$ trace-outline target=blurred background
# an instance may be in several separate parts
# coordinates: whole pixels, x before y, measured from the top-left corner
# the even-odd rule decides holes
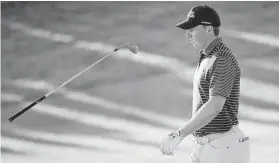
[[[192,95],[192,75],[197,62],[198,53],[185,37],[185,32],[175,27],[175,24],[185,19],[188,12],[195,5],[207,4],[219,12],[222,23],[221,34],[226,44],[231,48],[239,62],[242,70],[241,93],[241,103],[239,112],[240,126],[250,138],[251,146],[251,163],[279,163],[279,103],[278,99],[279,85],[279,35],[278,31],[279,19],[279,2],[128,2],[95,2],[1,2],[1,162],[6,163],[81,163],[94,162],[98,163],[151,162],[158,163],[171,162],[182,163],[187,162],[192,145],[191,135],[185,139],[172,157],[164,156],[160,153],[159,146],[162,137],[179,127],[191,117]],[[88,71],[11,123],[8,122],[8,117],[22,109],[29,104],[106,54],[127,40],[139,45],[139,55],[134,55],[122,49]]]

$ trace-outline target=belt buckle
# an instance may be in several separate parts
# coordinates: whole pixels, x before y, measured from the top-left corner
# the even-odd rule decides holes
[[[196,137],[196,142],[200,145],[204,145],[210,142],[209,141],[209,140],[207,136],[202,136],[204,137]]]
[[[209,137],[208,139],[208,135],[206,135],[205,138],[205,143],[203,144],[206,144],[210,142]]]

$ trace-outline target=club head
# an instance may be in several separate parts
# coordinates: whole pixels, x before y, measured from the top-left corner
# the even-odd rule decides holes
[[[138,51],[138,46],[136,44],[129,42],[127,42],[123,44],[123,48],[124,47],[128,49],[133,53],[136,54]]]

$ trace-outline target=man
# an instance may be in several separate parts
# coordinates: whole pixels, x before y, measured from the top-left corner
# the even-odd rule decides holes
[[[200,51],[199,61],[195,73],[193,81],[193,99],[192,118],[185,124],[176,131],[171,133],[162,141],[161,147],[161,152],[165,155],[173,155],[176,147],[187,135],[193,134],[194,138],[194,148],[189,158],[191,163],[248,163],[250,158],[250,153],[249,140],[239,128],[238,113],[240,86],[240,78],[241,72],[237,62],[231,51],[223,42],[221,37],[219,37],[219,28],[221,24],[219,16],[215,10],[205,5],[206,6],[197,6],[192,8],[187,16],[187,19],[176,25],[178,27],[187,31],[186,35],[190,40],[194,47]]]

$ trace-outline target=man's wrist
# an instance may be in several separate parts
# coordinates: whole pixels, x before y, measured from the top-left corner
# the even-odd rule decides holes
[[[181,130],[178,129],[176,132],[178,136],[184,138],[186,136],[183,136]]]

